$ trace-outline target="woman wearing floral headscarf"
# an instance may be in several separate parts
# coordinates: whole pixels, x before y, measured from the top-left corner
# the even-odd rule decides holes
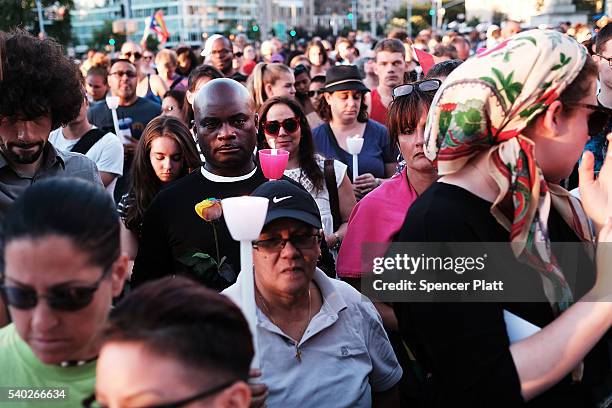
[[[586,216],[579,202],[559,186],[558,182],[570,174],[588,138],[600,120],[595,91],[597,70],[583,47],[570,38],[552,31],[534,30],[519,34],[466,62],[452,73],[434,98],[426,129],[426,156],[437,163],[440,179],[412,204],[397,241],[407,242],[510,242],[507,252],[488,257],[487,266],[508,282],[542,301],[527,303],[396,303],[395,309],[403,336],[414,348],[416,357],[431,375],[435,405],[482,407],[518,406],[571,407],[591,406],[595,398],[591,391],[601,385],[609,370],[609,359],[602,338],[612,323],[612,305],[607,302],[593,302],[608,277],[601,267],[596,279],[594,263],[588,255],[592,238]],[[504,319],[506,310],[542,329],[536,333],[511,342],[513,336]],[[549,245],[555,242],[583,242],[588,261],[576,267],[566,254]],[[588,203],[606,196],[605,187],[595,185],[585,166],[582,176]],[[589,210],[599,226],[602,217]]]

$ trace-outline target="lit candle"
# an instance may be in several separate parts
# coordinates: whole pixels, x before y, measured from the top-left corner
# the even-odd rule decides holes
[[[121,132],[119,128],[117,110],[120,100],[121,99],[117,96],[108,96],[107,95],[106,100],[107,105],[111,111],[115,132],[117,137],[121,139]]]
[[[353,184],[358,176],[358,155],[361,151],[363,146],[364,139],[358,134],[353,137],[346,138],[347,147],[347,151],[352,155],[353,173],[352,171],[353,177]]]
[[[227,198],[221,201],[225,222],[233,239],[240,242],[240,260],[242,281],[241,290],[241,309],[250,327],[253,339],[254,355],[250,368],[260,368],[256,310],[254,277],[253,272],[253,261],[252,242],[258,238],[264,224],[269,202],[268,198],[243,196]]]

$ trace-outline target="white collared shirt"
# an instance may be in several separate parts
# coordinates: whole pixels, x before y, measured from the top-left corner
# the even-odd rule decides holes
[[[279,328],[258,308],[257,312],[259,345],[262,375],[260,380],[268,386],[269,394],[266,404],[270,407],[371,407],[371,392],[383,392],[397,384],[403,374],[383,327],[381,319],[372,303],[351,286],[342,281],[330,279],[321,270],[316,269],[313,280],[321,291],[323,302],[321,309],[312,319],[298,345],[301,355],[301,361],[297,361],[295,342]],[[242,274],[238,275],[237,282],[222,292],[240,306]]]

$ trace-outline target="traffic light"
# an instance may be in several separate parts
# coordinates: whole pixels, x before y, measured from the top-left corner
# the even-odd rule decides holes
[[[289,33],[291,37],[295,37],[297,33],[295,29],[291,29]]]
[[[116,42],[114,38],[110,38],[108,41],[109,45],[113,46],[117,43]]]
[[[349,20],[353,20],[354,16],[353,13],[348,13],[347,15],[347,19]]]
[[[253,33],[254,32],[258,32],[259,30],[259,29],[258,25],[254,25],[252,28]]]

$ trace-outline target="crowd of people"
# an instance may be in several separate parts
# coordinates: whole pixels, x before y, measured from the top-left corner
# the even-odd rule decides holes
[[[607,149],[612,117],[612,23],[586,36],[582,27],[523,29],[518,22],[509,21],[481,32],[442,34],[423,29],[413,40],[401,29],[377,40],[367,33],[284,44],[276,38],[252,44],[242,36],[211,35],[199,51],[185,45],[152,51],[128,40],[116,56],[93,50],[78,64],[66,57],[54,40],[36,38],[22,30],[0,33],[0,260],[0,406],[125,407],[607,407],[612,399],[611,340],[612,298],[612,159]],[[498,277],[517,277],[535,300],[507,302],[388,302],[365,296],[364,278],[372,274],[374,258],[387,255],[395,243],[509,243],[491,262]],[[269,200],[262,231],[252,244],[256,333],[252,333],[243,311],[245,272],[241,272],[240,246],[227,228],[220,199],[246,195]],[[269,148],[286,150],[289,158],[282,179],[267,180],[256,152]],[[506,322],[508,312],[538,328],[519,340],[514,339]],[[573,258],[555,243],[582,243],[581,263],[576,274]],[[364,141],[356,163],[348,145],[355,137]]]

